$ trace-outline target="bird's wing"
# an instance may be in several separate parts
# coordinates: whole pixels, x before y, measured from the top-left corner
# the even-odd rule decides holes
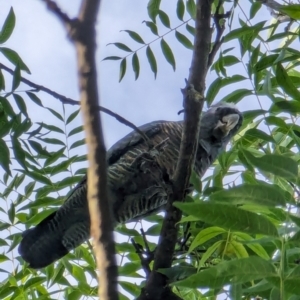
[[[29,263],[32,268],[41,268],[50,264],[54,261],[62,257],[89,238],[90,219],[89,221],[86,193],[87,187],[87,179],[85,175],[74,189],[69,194],[63,205],[55,212],[50,215],[34,228],[27,230],[23,233],[23,238],[19,247],[19,252],[24,259]],[[133,131],[126,136],[111,147],[107,153],[108,166],[116,163],[125,153],[138,145],[146,142],[140,133]],[[149,140],[161,131],[161,124],[166,121],[159,121],[146,124],[139,128]]]
[[[108,165],[111,165],[118,161],[120,157],[121,157],[131,148],[139,144],[144,143],[149,143],[149,146],[151,146],[151,138],[155,135],[161,132],[161,126],[162,124],[168,122],[166,121],[156,121],[154,122],[148,123],[140,127],[139,128],[149,140],[150,141],[145,141],[145,138],[139,132],[135,131],[133,131],[117,142],[109,149],[107,153],[107,157]]]

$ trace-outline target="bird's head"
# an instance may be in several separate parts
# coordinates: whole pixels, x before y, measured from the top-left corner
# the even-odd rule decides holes
[[[241,126],[243,121],[243,117],[242,114],[234,105],[222,102],[217,104],[210,107],[208,111],[204,112],[201,119],[200,136],[202,138],[206,138],[213,137],[217,141],[229,141],[237,132]]]

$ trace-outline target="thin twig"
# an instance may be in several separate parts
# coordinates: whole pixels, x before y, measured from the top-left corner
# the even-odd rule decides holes
[[[142,267],[145,273],[147,280],[151,272],[150,266],[149,265],[151,261],[148,256],[147,253],[147,249],[145,252],[141,245],[136,243],[132,237],[131,242],[135,249],[140,259]],[[146,257],[143,256],[144,253],[146,253]]]
[[[216,54],[220,48],[224,40],[224,38],[222,38],[222,36],[225,30],[225,26],[224,24],[222,25],[220,24],[220,20],[230,17],[231,13],[230,11],[225,14],[220,14],[219,12],[223,4],[224,0],[219,0],[218,4],[216,8],[216,11],[213,17],[214,22],[216,29],[216,35],[215,39],[214,44],[208,58],[208,66],[209,68],[212,64],[214,60],[214,58]]]
[[[77,101],[71,98],[69,98],[50,89],[44,86],[40,85],[37,84],[23,77],[21,77],[20,81],[31,87],[36,91],[42,91],[50,95],[59,100],[64,104],[76,105],[80,105],[80,101]],[[118,114],[102,106],[97,105],[98,110],[107,114],[113,117],[118,121],[123,124],[131,128],[140,134],[144,140],[148,143],[149,143],[149,138],[135,125],[131,122],[124,118]],[[2,69],[6,71],[12,75],[14,74],[14,71],[1,63],[0,64],[0,69]],[[151,148],[151,145],[148,147]]]
[[[100,4],[100,0],[83,0],[79,12],[78,19],[71,20],[65,13],[63,13],[56,3],[50,0],[44,0],[47,4],[49,9],[56,15],[66,28],[71,40],[74,44],[77,54],[78,75],[80,95],[80,101],[86,135],[86,143],[88,147],[88,162],[89,160],[87,191],[87,195],[91,225],[91,235],[94,240],[94,248],[99,274],[99,288],[98,293],[101,300],[118,300],[117,280],[118,272],[115,254],[115,247],[113,235],[113,224],[110,205],[108,200],[107,183],[106,151],[104,141],[100,114],[94,108],[98,107],[99,95],[97,85],[97,75],[95,55],[96,53],[96,32],[95,28]]]

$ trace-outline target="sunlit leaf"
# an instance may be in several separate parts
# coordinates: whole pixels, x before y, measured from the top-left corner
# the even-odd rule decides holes
[[[263,171],[272,173],[273,174],[290,180],[296,178],[298,175],[298,167],[296,163],[293,159],[281,155],[273,154],[267,154],[261,157],[256,157],[252,155],[249,151],[243,150],[244,154],[249,162],[259,169]]]
[[[294,85],[290,78],[289,77],[286,71],[280,63],[277,64],[276,73],[276,78],[278,83],[286,93],[294,99],[300,101],[300,93]]]
[[[192,242],[192,243],[189,249],[189,252],[193,251],[194,249],[202,244],[218,235],[222,234],[226,232],[223,228],[217,227],[209,227],[200,231]]]
[[[229,261],[221,263],[215,267],[210,268],[202,271],[197,274],[191,276],[184,280],[173,283],[177,286],[182,286],[190,288],[216,288],[221,287],[229,283],[240,283],[247,282],[264,278],[275,277],[277,276],[277,272],[273,264],[261,258],[252,256],[254,257],[243,258]]]
[[[272,236],[279,236],[276,227],[265,217],[232,205],[215,202],[184,203],[176,202],[175,201],[174,205],[182,210],[183,212],[196,217],[200,220],[209,224],[220,227],[228,229],[235,231],[239,231],[249,233],[259,233]]]

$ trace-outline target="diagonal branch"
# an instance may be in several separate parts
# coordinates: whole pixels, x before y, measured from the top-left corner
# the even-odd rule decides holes
[[[76,105],[80,105],[80,102],[73,99],[69,98],[50,89],[44,86],[40,85],[37,84],[23,77],[20,78],[21,82],[22,82],[33,88],[37,91],[42,91],[48,94],[61,101],[61,103],[65,104]],[[134,124],[118,114],[102,106],[98,105],[97,108],[98,110],[107,114],[113,117],[118,121],[123,124],[131,128],[140,134],[147,143],[149,142],[149,138],[135,125]],[[2,69],[6,71],[12,75],[14,74],[14,71],[1,63],[0,64],[0,69]]]
[[[115,259],[115,248],[113,236],[113,225],[108,198],[107,185],[106,154],[100,116],[97,109],[99,100],[97,85],[97,74],[95,57],[96,47],[96,35],[95,26],[100,4],[100,0],[83,0],[82,2],[78,19],[70,20],[66,14],[62,13],[56,3],[50,0],[44,0],[47,4],[48,8],[62,21],[68,31],[69,35],[75,46],[77,54],[78,74],[80,94],[80,100],[88,149],[88,159],[89,163],[88,176],[88,202],[91,221],[91,234],[94,239],[94,245],[97,262],[97,266],[99,271],[99,298],[102,300],[118,300],[117,281],[117,267]]]
[[[184,200],[194,162],[197,149],[200,120],[200,116],[202,109],[204,100],[205,80],[207,74],[212,32],[210,24],[211,16],[211,7],[213,0],[197,0],[196,32],[194,44],[194,51],[187,86],[184,91],[184,108],[185,114],[183,131],[179,157],[173,181],[173,194],[169,196],[166,212],[166,215],[164,219],[158,246],[156,250],[153,270],[138,300],[163,299],[180,299],[167,286],[167,279],[163,274],[159,273],[159,269],[164,268],[170,268],[172,265],[172,261],[177,239],[178,229],[177,223],[180,221],[182,213],[172,205],[174,201],[182,201]]]

